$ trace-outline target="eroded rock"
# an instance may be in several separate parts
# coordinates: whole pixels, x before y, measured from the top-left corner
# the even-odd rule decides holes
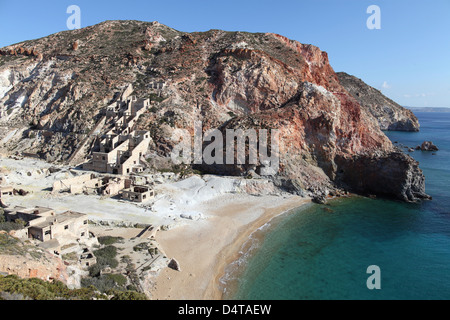
[[[179,263],[173,258],[169,261],[168,267],[176,271],[181,271],[181,269]]]
[[[437,146],[431,141],[424,141],[421,146],[416,147],[417,150],[428,151],[437,151],[439,150]]]

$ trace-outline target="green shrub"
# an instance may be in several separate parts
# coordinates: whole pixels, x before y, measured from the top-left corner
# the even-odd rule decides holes
[[[147,296],[145,294],[134,291],[126,291],[122,292],[119,291],[114,293],[113,299],[112,297],[111,300],[148,300]]]
[[[127,281],[126,277],[120,274],[107,274],[105,275],[101,275],[100,277],[86,278],[81,279],[81,285],[85,288],[92,287],[101,292],[110,295],[115,295],[127,290],[128,287],[125,287]],[[120,299],[113,299],[116,300],[122,300]]]
[[[102,257],[97,257],[97,264],[102,265],[100,266],[106,267],[108,266],[112,268],[116,268],[117,267],[119,263],[117,260],[118,259],[111,258],[113,259]]]
[[[129,255],[125,255],[121,257],[120,261],[124,263],[128,263],[127,264],[131,262],[131,259]]]
[[[105,245],[111,245],[117,243],[122,243],[124,239],[122,237],[106,236],[101,236],[103,237],[98,237],[98,240],[100,244]]]
[[[110,245],[103,248],[96,250],[93,252],[97,259],[97,264],[99,264],[103,266],[108,266],[112,268],[114,268],[118,266],[118,262],[115,258],[117,255],[117,248],[113,246]]]
[[[116,282],[112,279],[106,275],[102,275],[98,277],[81,278],[81,283],[82,287],[88,288],[92,286],[102,293],[105,293],[112,289],[116,288],[117,286]]]
[[[20,226],[20,228],[26,227],[24,226],[27,224],[24,220],[19,218],[20,219],[15,220],[15,223]]]
[[[110,245],[103,248],[93,251],[93,253],[97,259],[97,263],[89,267],[88,271],[90,277],[99,277],[102,270],[107,267],[116,268],[120,262],[116,259],[117,253],[117,248]]]
[[[69,252],[71,253],[63,254],[62,256],[62,260],[66,260],[73,261],[78,260],[78,256],[77,253],[73,252]]]
[[[19,219],[17,221],[13,222],[7,222],[6,219],[3,208],[0,208],[0,230],[2,230],[8,232],[14,230],[18,230],[23,228],[25,224],[25,223],[23,220]]]
[[[101,271],[103,270],[104,266],[97,263],[88,268],[90,278],[91,277],[96,277],[100,276]]]
[[[123,285],[124,287],[127,282],[127,281],[126,277],[121,274],[107,274],[106,276],[113,280],[117,285],[122,287]]]
[[[19,245],[20,243],[21,242],[17,239],[7,234],[0,234],[0,247],[11,247],[15,245]]]
[[[136,286],[131,284],[126,287],[127,291],[134,291],[138,292],[138,290]]]
[[[5,277],[0,276],[0,292],[5,292],[19,294],[34,300],[44,300],[67,299],[72,299],[89,300],[95,298],[100,299],[103,297],[95,293],[95,288],[91,287],[79,289],[70,289],[60,281],[47,282],[37,278],[22,279],[15,275],[10,275]]]
[[[166,99],[162,97],[161,97],[157,94],[153,93],[152,92],[149,96],[150,101],[155,102],[161,102]]]
[[[7,231],[5,232],[9,232],[13,230],[19,230],[23,228],[23,225],[15,222],[0,222],[0,230]]]
[[[149,248],[149,244],[144,242],[138,244],[133,247],[133,250],[139,252],[137,251],[148,250]]]

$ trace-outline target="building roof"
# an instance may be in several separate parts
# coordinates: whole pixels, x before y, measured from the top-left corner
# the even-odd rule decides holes
[[[62,224],[71,220],[86,216],[88,216],[86,214],[70,211],[66,211],[66,212],[47,217],[47,219],[46,220],[42,222],[32,226],[32,227],[39,228],[43,229],[44,228],[51,226],[51,225]]]
[[[125,192],[134,193],[144,193],[148,191],[152,191],[153,190],[152,187],[148,186],[138,185],[132,185],[130,188],[122,190]]]
[[[46,249],[57,249],[61,247],[61,245],[57,239],[52,239],[47,241],[46,241],[39,244],[39,247]]]

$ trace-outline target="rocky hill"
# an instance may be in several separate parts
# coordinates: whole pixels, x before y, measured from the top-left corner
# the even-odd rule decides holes
[[[381,194],[408,201],[426,197],[424,179],[417,162],[408,156],[398,152],[381,130],[375,118],[363,108],[341,83],[329,63],[327,53],[312,45],[302,44],[279,35],[270,33],[229,32],[218,30],[189,33],[181,32],[155,22],[123,21],[107,21],[97,25],[78,30],[61,32],[44,38],[20,43],[0,49],[0,143],[4,153],[24,152],[33,153],[49,161],[66,162],[100,118],[105,107],[132,83],[135,97],[152,99],[152,108],[138,119],[138,129],[150,130],[154,143],[150,148],[160,156],[168,156],[174,145],[170,138],[175,128],[184,128],[193,133],[194,121],[203,121],[203,131],[213,128],[271,128],[280,130],[280,170],[274,180],[278,185],[295,192],[326,193],[337,186],[360,193]],[[237,175],[247,175],[251,171],[259,172],[260,166],[203,166],[202,170]],[[155,89],[161,83],[164,89]]]
[[[57,258],[41,248],[26,244],[15,238],[3,231],[0,231],[0,274],[15,274],[23,278],[39,278],[43,280],[55,279],[66,283],[69,277],[67,273],[66,267],[61,259]]]
[[[344,72],[338,72],[337,75],[341,84],[359,103],[367,112],[371,114],[377,119],[382,130],[395,131],[419,131],[420,127],[418,119],[411,110],[405,108],[383,95],[380,91],[366,84],[362,80]]]

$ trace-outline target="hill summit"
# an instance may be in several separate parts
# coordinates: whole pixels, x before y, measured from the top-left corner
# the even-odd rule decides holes
[[[105,108],[117,99],[132,84],[133,96],[150,99],[152,107],[140,116],[136,124],[136,130],[148,130],[152,137],[151,152],[159,157],[167,157],[175,144],[169,139],[176,128],[193,130],[195,121],[202,121],[203,131],[213,128],[227,129],[240,128],[272,128],[280,131],[280,170],[274,178],[279,186],[291,191],[326,195],[336,187],[361,193],[386,195],[407,201],[412,201],[426,197],[424,177],[416,161],[396,149],[380,129],[379,121],[347,91],[330,65],[327,53],[312,45],[300,43],[277,34],[269,33],[230,32],[219,30],[188,33],[178,31],[157,22],[123,21],[107,21],[97,25],[77,30],[60,32],[40,39],[23,42],[0,49],[0,135],[3,151],[8,153],[23,152],[36,155],[48,161],[66,162],[87,137],[104,114]],[[251,172],[258,172],[259,166],[202,166],[202,170],[222,174],[247,175]]]

